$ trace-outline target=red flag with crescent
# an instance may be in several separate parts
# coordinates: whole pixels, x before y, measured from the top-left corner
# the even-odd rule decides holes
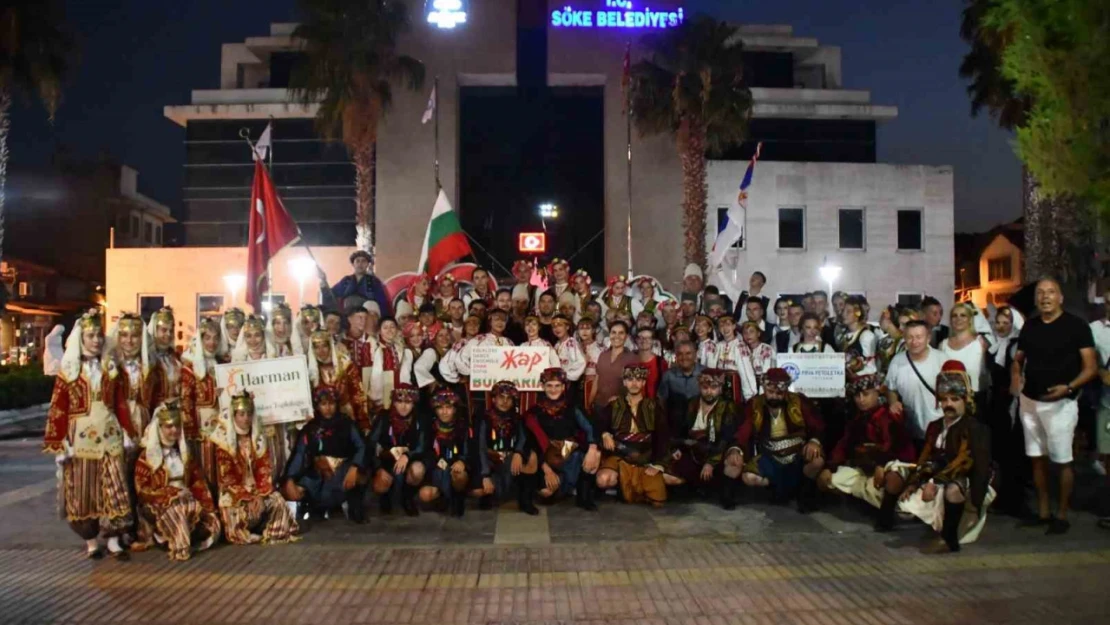
[[[270,282],[268,273],[269,263],[283,249],[300,241],[301,235],[300,230],[283,205],[267,170],[261,160],[256,160],[250,205],[248,245],[247,299],[256,313],[261,313],[262,296],[268,291]]]

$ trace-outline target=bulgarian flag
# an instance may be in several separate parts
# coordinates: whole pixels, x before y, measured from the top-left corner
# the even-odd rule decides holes
[[[434,276],[453,262],[472,254],[472,250],[462,229],[458,219],[444,191],[440,189],[426,232],[420,258],[418,271]]]

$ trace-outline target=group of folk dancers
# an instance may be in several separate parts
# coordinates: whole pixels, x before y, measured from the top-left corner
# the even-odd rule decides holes
[[[159,309],[148,321],[123,313],[106,335],[98,310],[83,314],[68,337],[48,416],[44,449],[57,458],[61,513],[86,544],[89,557],[127,559],[128,553],[164,545],[171,559],[182,560],[224,538],[232,545],[297,541],[302,521],[344,515],[363,524],[369,489],[387,514],[398,504],[407,515],[418,515],[422,503],[462,517],[469,497],[486,510],[515,496],[521,513],[539,514],[535,504],[573,496],[578,507],[594,512],[598,491],[615,491],[624,502],[662,506],[672,492],[713,498],[733,510],[746,489],[769,488],[775,502],[797,498],[800,511],[810,510],[820,489],[854,495],[879,508],[876,529],[890,530],[899,511],[920,518],[941,533],[940,549],[953,551],[977,536],[984,522],[990,469],[988,441],[978,428],[970,379],[960,362],[947,362],[934,387],[943,418],[930,423],[918,454],[900,417],[884,406],[879,375],[855,370],[846,391],[856,406],[841,435],[830,441],[817,403],[788,389],[792,380],[784,369],[755,365],[749,349],[750,380],[728,360],[728,336],[713,365],[696,373],[696,393],[676,411],[655,397],[664,358],[603,359],[627,336],[628,325],[616,314],[607,324],[609,348],[569,337],[570,316],[528,314],[522,344],[552,346],[538,334],[549,325],[556,341],[539,392],[522,392],[506,381],[481,394],[467,390],[468,351],[477,345],[516,345],[504,334],[513,316],[494,302],[482,313],[479,332],[452,342],[442,319],[433,335],[420,323],[423,351],[411,350],[392,317],[369,320],[379,303],[346,307],[346,330],[325,311],[306,306],[295,319],[290,308],[275,304],[267,320],[232,308],[218,320],[204,319],[184,353],[174,350],[177,327],[171,308]],[[222,411],[213,374],[217,364],[287,356],[307,358],[314,406],[313,418],[296,424],[263,424],[249,393],[235,393]],[[675,338],[643,333],[640,354],[659,351],[660,337],[673,349]],[[628,304],[609,293],[607,309],[624,311]],[[551,291],[537,294],[539,308],[557,299]],[[723,316],[715,325],[726,336],[730,325]],[[616,366],[615,384],[601,379]],[[592,316],[583,312],[586,327],[597,327]]]

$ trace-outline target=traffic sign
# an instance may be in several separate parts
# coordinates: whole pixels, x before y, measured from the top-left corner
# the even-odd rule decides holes
[[[519,233],[518,242],[518,250],[523,253],[532,253],[537,254],[546,252],[546,233],[540,232],[535,232],[531,233]]]

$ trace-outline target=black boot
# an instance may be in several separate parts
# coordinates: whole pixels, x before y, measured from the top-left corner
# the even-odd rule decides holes
[[[959,529],[965,507],[964,503],[952,503],[945,500],[944,509],[944,516],[941,534],[950,551],[955,552],[960,551],[959,536]]]
[[[540,514],[533,502],[537,488],[538,474],[530,475],[523,474],[518,477],[518,507],[521,512],[534,516]]]
[[[461,518],[464,516],[466,505],[466,496],[465,492],[453,491],[450,498],[450,514],[457,518]]]
[[[484,495],[479,498],[479,510],[489,510],[493,509],[493,495]]]
[[[720,495],[720,503],[723,509],[727,511],[735,510],[737,505],[737,493],[739,486],[739,480],[722,476],[721,490]]]
[[[576,484],[576,505],[580,508],[587,511],[596,511],[597,507],[594,501],[595,476],[582,471]]]
[[[392,491],[387,491],[386,493],[379,496],[379,510],[384,515],[389,515],[392,511]]]
[[[401,507],[407,516],[414,517],[419,515],[419,510],[416,503],[416,487],[410,486],[407,482],[403,482],[401,486]]]
[[[882,501],[875,525],[875,530],[879,532],[888,532],[894,529],[896,517],[895,517],[898,500],[898,495],[891,494],[887,492],[884,492]]]
[[[817,509],[816,502],[817,490],[816,481],[803,476],[798,492],[797,499],[797,508],[800,514],[807,514]]]
[[[357,524],[366,524],[363,496],[364,492],[363,488],[357,487],[347,492],[346,502],[347,504],[347,517],[350,522]]]

